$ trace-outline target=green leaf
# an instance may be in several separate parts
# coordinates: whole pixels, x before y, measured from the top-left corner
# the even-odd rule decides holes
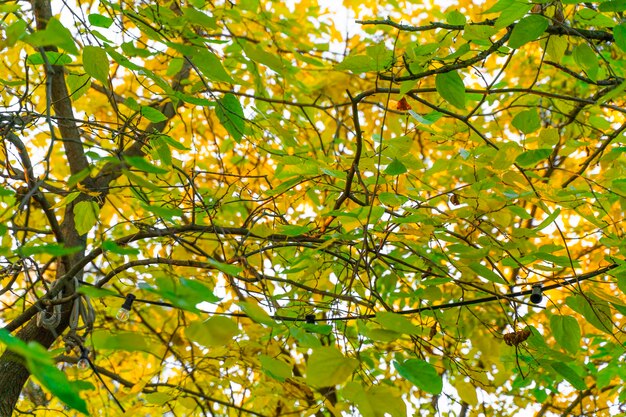
[[[301,328],[297,327],[293,327],[289,329],[289,333],[297,340],[299,347],[308,348],[316,348],[321,346],[321,342],[317,337]]]
[[[119,294],[113,291],[106,289],[96,287],[87,285],[81,285],[78,290],[79,293],[84,294],[92,298],[113,297],[119,297]]]
[[[608,365],[597,373],[596,380],[597,388],[601,390],[610,385],[614,377],[617,376],[620,371],[620,366],[613,361],[612,361],[607,364]]]
[[[560,63],[569,45],[568,39],[564,36],[551,35],[547,41],[546,52],[551,59],[558,63]]]
[[[26,257],[37,254],[48,254],[53,256],[58,257],[74,254],[83,248],[79,246],[71,247],[66,247],[61,245],[55,244],[44,244],[46,245],[28,246],[18,247],[18,253],[22,256]]]
[[[83,66],[86,73],[102,83],[106,87],[108,84],[108,80],[109,62],[107,54],[103,48],[92,46],[85,46],[83,50]]]
[[[586,8],[578,8],[574,16],[574,20],[581,23],[586,27],[592,26],[597,27],[612,28],[616,26],[616,22],[610,17],[606,14],[598,12],[590,8],[584,7]]]
[[[74,41],[71,33],[68,29],[64,27],[60,21],[53,17],[48,22],[46,29],[32,33],[23,39],[34,47],[55,46],[64,50],[74,55],[78,55],[79,52]]]
[[[157,123],[169,120],[162,112],[155,108],[148,106],[141,106],[140,110],[140,114],[153,123]]]
[[[274,326],[277,324],[272,317],[261,307],[257,304],[250,302],[239,302],[237,305],[241,308],[244,313],[254,321],[268,326]]]
[[[575,388],[579,390],[585,390],[588,388],[583,379],[570,367],[566,364],[562,362],[554,362],[550,365],[555,371],[565,378],[565,380],[571,384]]]
[[[7,47],[13,47],[17,42],[19,40],[23,38],[28,34],[26,30],[28,25],[24,20],[18,19],[13,23],[7,27],[6,26],[5,33],[6,38],[5,41]]]
[[[102,244],[102,249],[106,251],[121,255],[136,255],[140,253],[139,249],[126,246],[118,246],[115,242],[111,241],[104,241]]]
[[[172,156],[170,147],[164,139],[158,136],[156,136],[152,138],[151,137],[150,142],[154,149],[155,149],[159,159],[164,165],[171,167],[172,165]]]
[[[606,1],[599,4],[598,7],[599,11],[604,12],[622,12],[626,11],[626,0],[609,0],[611,1]]]
[[[382,42],[377,44],[366,47],[366,55],[370,57],[373,61],[375,65],[375,71],[382,71],[388,68],[393,62],[393,51],[388,49],[385,43]]]
[[[610,305],[605,301],[600,299],[593,294],[589,294],[585,297],[579,295],[566,297],[566,304],[575,311],[583,315],[588,322],[598,329],[608,334],[613,335],[613,324]]]
[[[212,258],[209,258],[205,261],[210,264],[220,271],[221,271],[229,275],[236,276],[240,274],[244,269],[235,265],[223,263],[216,260]]]
[[[465,25],[466,21],[466,18],[464,14],[463,14],[457,10],[452,10],[446,14],[446,22],[451,25]]]
[[[515,158],[515,163],[524,168],[533,167],[539,162],[549,157],[552,153],[552,149],[538,149],[526,151],[519,155]]]
[[[476,24],[477,25],[466,25],[462,36],[464,40],[471,41],[485,41],[499,31],[492,26]]]
[[[197,49],[191,59],[194,64],[195,64],[205,77],[212,81],[231,83],[236,83],[233,79],[226,71],[222,65],[220,58],[210,51],[206,49]]]
[[[517,3],[517,1],[515,0],[498,0],[495,4],[485,11],[484,10],[483,14],[488,14],[501,12],[506,9]]]
[[[151,135],[151,139],[156,136],[157,137],[162,140],[170,146],[175,149],[179,150],[188,151],[189,149],[183,144],[169,136],[164,134],[154,134],[156,135]]]
[[[72,100],[77,100],[88,92],[91,87],[91,77],[87,74],[82,74],[78,75],[70,73],[66,75],[66,81],[69,92]]]
[[[40,344],[34,343],[27,344],[20,339],[12,335],[4,329],[0,329],[0,342],[7,346],[8,349],[20,355],[25,359],[30,361],[33,363],[47,364],[52,365],[53,363],[50,353],[43,348]]]
[[[533,230],[538,231],[542,230],[556,220],[556,219],[560,214],[561,210],[559,207],[547,216],[540,224],[533,228]]]
[[[185,335],[191,340],[207,347],[218,346],[226,346],[233,341],[233,338],[239,334],[239,328],[236,322],[227,317],[221,316],[214,316],[204,321],[196,321],[192,323],[185,328]]]
[[[157,295],[173,304],[181,309],[193,312],[202,312],[197,307],[198,304],[205,302],[216,303],[222,300],[215,295],[211,289],[201,282],[195,279],[190,279],[182,278],[178,279],[168,276],[159,276],[154,279],[155,287],[145,283],[140,283],[139,287],[146,291]]]
[[[169,170],[158,167],[152,164],[144,158],[139,156],[124,156],[124,160],[131,166],[145,172],[157,174],[165,174],[169,172]]]
[[[362,417],[375,417],[374,404],[371,402],[369,397],[359,382],[353,381],[347,383],[341,391],[344,398],[358,406],[357,407]]]
[[[389,165],[388,165],[384,171],[386,174],[395,176],[403,174],[407,172],[408,171],[405,165],[396,158],[395,157]]]
[[[244,136],[245,120],[243,109],[238,99],[232,94],[226,94],[223,98],[218,100],[216,110],[216,114],[220,122],[238,144]]]
[[[389,312],[376,312],[376,321],[385,329],[393,331],[398,333],[409,334],[415,335],[420,333],[420,330],[417,326],[413,325],[409,319],[401,315],[395,313]]]
[[[574,317],[562,315],[554,315],[550,317],[550,326],[554,337],[559,345],[572,354],[576,354],[580,348],[581,332],[578,322]]]
[[[541,122],[538,115],[536,110],[528,110],[519,113],[514,117],[512,121],[512,125],[525,134],[529,134],[534,132],[541,128]]]
[[[248,42],[243,45],[244,52],[248,58],[256,63],[263,64],[278,74],[284,76],[287,69],[289,68],[287,62],[282,59],[279,54],[276,54],[265,51],[261,45],[257,45]]]
[[[465,108],[466,98],[465,87],[461,78],[456,71],[451,71],[446,73],[437,74],[435,79],[436,89],[440,96],[449,103],[458,108],[463,109]]]
[[[525,17],[518,22],[514,27],[508,42],[508,47],[515,49],[519,48],[527,43],[535,40],[545,32],[549,25],[549,20],[544,17],[544,16],[536,14],[532,14]]]
[[[359,365],[359,361],[352,358],[346,358],[340,351],[333,347],[328,346],[315,349],[309,358],[307,364],[306,382],[314,387],[331,387],[342,383],[351,376],[353,372]]]
[[[394,361],[393,363],[394,367],[401,376],[422,390],[432,394],[437,395],[441,393],[443,386],[442,378],[437,372],[433,365],[421,359],[409,359],[402,363]]]
[[[473,262],[469,264],[470,268],[480,276],[492,282],[502,284],[507,284],[506,280],[502,277],[493,271],[489,268],[477,262]]]
[[[297,236],[306,234],[311,229],[307,226],[291,225],[280,225],[278,229],[277,228],[277,232],[286,236]]]
[[[93,13],[88,15],[88,20],[90,24],[97,27],[108,28],[113,24],[113,20],[109,17],[101,15],[96,13]]]
[[[626,295],[626,274],[615,277],[617,278],[617,285],[624,295]]]
[[[615,41],[616,45],[623,51],[626,52],[626,23],[621,23],[613,28],[613,34]]]
[[[191,298],[197,300],[199,303],[204,302],[217,303],[221,301],[221,298],[216,296],[210,288],[203,283],[196,279],[189,279],[180,277],[179,281],[181,286],[177,290],[177,296],[180,298]]]
[[[302,328],[308,332],[320,334],[328,336],[332,333],[333,327],[332,325],[322,325],[306,323],[302,325]]]
[[[282,382],[288,378],[292,377],[292,367],[287,363],[281,360],[270,357],[266,355],[260,355],[259,359],[262,366],[263,372],[269,376]]]
[[[516,1],[509,6],[504,9],[494,24],[494,28],[498,29],[502,29],[510,25],[516,21],[524,17],[532,8],[535,4],[529,3]]]
[[[424,125],[430,125],[434,123],[441,118],[442,114],[443,113],[437,112],[433,112],[423,115],[418,114],[414,111],[413,110],[409,110],[408,112],[410,116],[418,122]]]
[[[598,329],[612,336],[614,327],[613,323],[610,305],[605,301],[600,299],[593,295],[589,295],[588,299],[584,299],[583,303],[582,313],[586,320]]]
[[[38,52],[28,56],[27,60],[27,64],[34,65],[41,65],[46,64],[46,59],[49,64],[54,65],[58,65],[60,66],[69,64],[73,62],[72,58],[68,54],[51,51],[47,51],[45,54],[45,60],[43,55]]]
[[[145,209],[153,213],[158,216],[171,221],[175,221],[177,217],[179,218],[183,216],[183,210],[179,208],[174,208],[162,206],[146,205],[148,204],[141,203],[141,206]]]
[[[96,350],[108,350],[137,351],[141,351],[153,354],[154,346],[158,346],[143,334],[135,332],[127,332],[113,333],[109,330],[101,329],[103,330],[96,330],[92,333],[91,340]]]
[[[89,412],[85,400],[79,396],[79,391],[87,389],[94,389],[93,385],[82,381],[70,381],[65,374],[54,365],[42,364],[38,362],[36,363],[29,363],[28,367],[31,372],[43,386],[47,389],[55,396],[69,407],[89,416]]]
[[[378,196],[379,201],[383,204],[387,206],[394,207],[400,206],[408,201],[408,198],[402,195],[397,194],[389,192],[381,192]]]
[[[596,81],[599,68],[598,59],[594,50],[590,46],[585,43],[576,46],[573,51],[573,56],[576,63],[584,70],[587,75],[591,80]]]
[[[125,176],[133,183],[154,191],[162,191],[162,189],[151,181],[148,180],[142,176],[136,175],[132,172],[128,170],[123,169],[122,171]]]
[[[73,208],[75,228],[78,234],[81,235],[88,233],[98,221],[100,209],[97,203],[93,201],[80,201]]]
[[[383,44],[370,46],[366,50],[366,54],[352,55],[347,56],[342,62],[335,66],[335,70],[347,70],[357,74],[368,72],[377,72],[382,71],[389,67],[393,60],[393,52],[388,50]]]
[[[183,15],[187,18],[190,23],[197,25],[205,29],[215,30],[218,29],[217,20],[213,17],[209,16],[203,12],[192,7],[185,7],[183,10]]]

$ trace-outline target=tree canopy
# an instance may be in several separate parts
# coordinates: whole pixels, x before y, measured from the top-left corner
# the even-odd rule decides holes
[[[0,183],[0,415],[52,415],[283,416],[290,415],[396,417],[411,415],[617,415],[626,402],[626,271],[624,234],[626,201],[625,1],[502,0],[485,2],[353,1],[338,2],[241,0],[101,1],[0,1]]]

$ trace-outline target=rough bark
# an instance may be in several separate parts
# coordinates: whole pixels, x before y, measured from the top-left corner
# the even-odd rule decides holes
[[[30,373],[23,364],[22,358],[10,351],[5,351],[0,358],[0,417],[10,417],[18,400],[23,387],[30,375]],[[38,327],[34,319],[32,320],[17,333],[17,337],[25,341],[34,341],[48,348],[53,344],[57,337],[46,329]],[[69,309],[65,309],[62,321],[55,331],[58,336],[68,327]]]
[[[72,103],[67,90],[64,71],[62,67],[48,65],[46,71],[47,82],[49,86],[47,100],[48,104],[54,111],[65,154],[72,174],[76,174],[89,166],[85,155],[78,128],[76,124],[72,108]],[[6,350],[0,358],[0,417],[10,417],[18,400],[23,387],[30,375],[28,370],[19,356]],[[36,342],[48,349],[67,328],[71,309],[71,304],[63,306],[61,322],[54,332],[38,326],[35,317],[31,318],[29,322],[19,330],[16,336],[25,342]],[[84,236],[78,235],[74,223],[73,206],[82,198],[78,198],[74,203],[67,206],[61,229],[62,236],[57,236],[57,241],[68,246],[80,246],[84,248],[85,242]],[[38,30],[44,30],[52,14],[50,0],[33,0],[32,5]],[[84,256],[84,249],[70,256],[58,260],[57,273],[57,278],[62,276],[79,260]],[[63,291],[64,295],[71,294],[74,290],[73,285],[69,284]],[[44,50],[51,51],[57,49],[53,47],[48,47]]]
[[[47,102],[50,110],[54,111],[56,128],[61,137],[55,137],[51,130],[52,139],[61,141],[71,174],[76,174],[89,167],[80,133],[73,111],[72,101],[68,93],[63,67],[48,65],[46,71],[48,90]],[[7,350],[0,358],[0,417],[10,417],[18,400],[23,387],[30,375],[19,356]],[[4,327],[12,331],[20,328],[16,336],[27,343],[33,341],[39,343],[48,350],[68,327],[71,303],[63,306],[63,316],[60,324],[53,333],[36,325],[35,309],[29,309],[29,321],[25,324],[26,319],[20,318]],[[80,246],[85,248],[86,238],[76,232],[73,209],[76,203],[92,198],[82,193],[76,200],[66,206],[64,217],[60,227],[62,233],[54,235],[58,243],[70,247]],[[105,166],[94,178],[89,177],[82,181],[87,189],[94,188],[100,190],[102,200],[107,193],[109,185],[122,174],[119,163]],[[73,271],[78,279],[82,279],[82,268],[75,268],[84,260],[85,254],[84,249],[72,255],[57,260],[57,280],[65,276],[67,271]],[[43,31],[52,15],[51,0],[31,0],[37,29]],[[167,121],[150,124],[145,130],[146,134],[124,151],[125,155],[144,155],[144,147],[149,140],[148,134],[163,131],[167,125]],[[175,78],[172,87],[176,90],[182,90],[181,80],[188,78],[192,66],[186,62]],[[164,102],[159,109],[169,120],[176,115],[176,107],[170,102]],[[64,280],[66,284],[62,292],[63,296],[68,296],[74,292],[72,280]],[[56,47],[45,47],[43,51],[55,51]],[[48,121],[52,128],[52,120]]]

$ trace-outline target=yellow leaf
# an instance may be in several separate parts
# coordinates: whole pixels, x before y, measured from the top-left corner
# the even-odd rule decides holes
[[[462,401],[466,402],[469,406],[475,406],[478,404],[478,400],[477,396],[476,389],[472,384],[464,381],[457,381],[454,385]]]
[[[88,195],[92,197],[98,197],[102,194],[99,192],[90,190],[80,183],[79,182],[76,186],[77,189],[83,193]]]

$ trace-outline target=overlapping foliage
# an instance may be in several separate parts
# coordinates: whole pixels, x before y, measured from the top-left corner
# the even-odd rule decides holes
[[[624,354],[626,299],[624,212],[626,208],[625,79],[626,23],[621,23],[626,5],[618,0],[592,3],[502,0],[478,5],[464,0],[445,7],[418,1],[347,2],[324,9],[316,1],[278,2],[262,1],[75,2],[1,2],[2,189],[0,194],[2,345],[0,376],[0,416],[20,413],[118,415],[392,415],[512,415],[533,410],[539,415],[615,414],[626,401]],[[126,323],[114,318],[127,293],[137,297]]]

